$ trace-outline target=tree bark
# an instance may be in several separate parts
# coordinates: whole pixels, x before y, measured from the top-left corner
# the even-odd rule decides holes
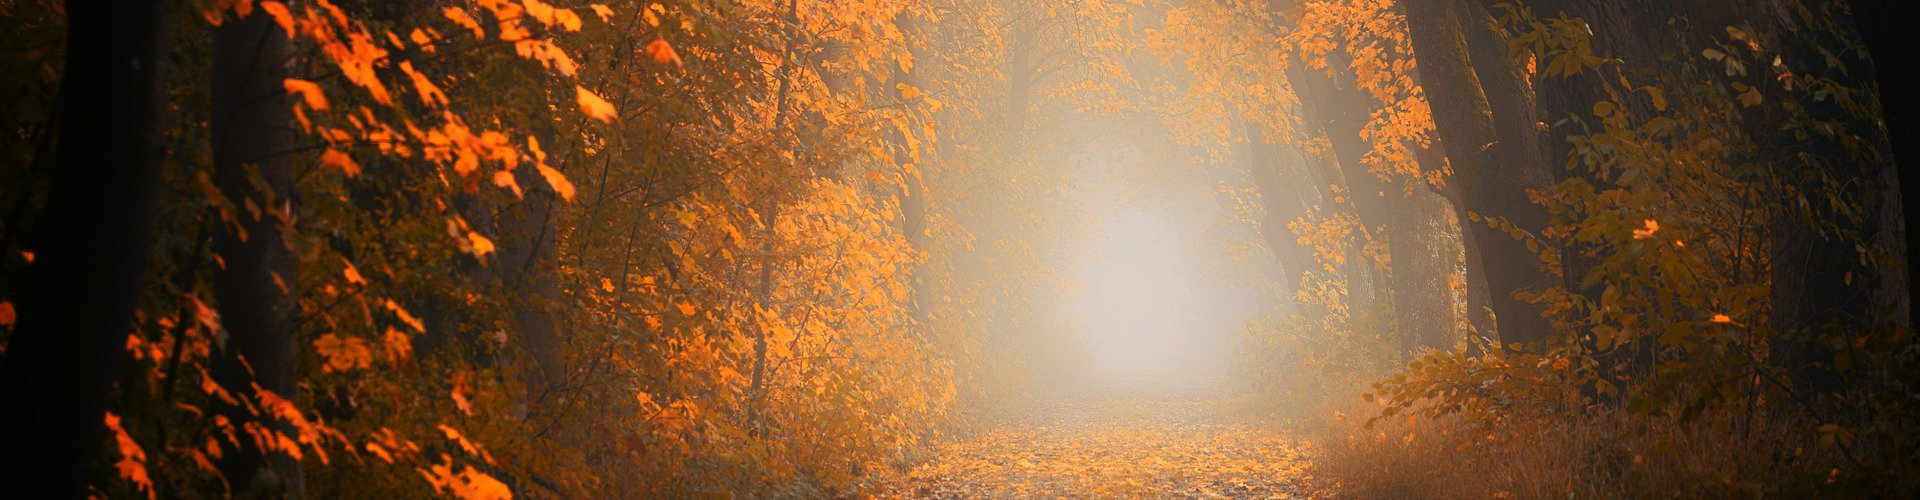
[[[64,76],[61,82],[55,166],[34,264],[17,303],[18,321],[0,366],[0,399],[9,409],[0,413],[0,483],[20,498],[85,498],[89,466],[97,458],[103,419],[144,282],[149,247],[153,237],[164,150],[160,112],[165,101],[161,86],[166,23],[171,14],[161,0],[111,4],[67,1],[68,26]]]
[[[501,284],[514,299],[512,305],[514,319],[534,363],[524,379],[530,393],[537,396],[555,388],[565,376],[565,367],[561,359],[561,342],[558,322],[552,312],[561,298],[559,278],[554,269],[558,238],[552,218],[558,196],[532,168],[516,169],[516,182],[525,188],[524,198],[500,207],[494,220],[495,234],[501,240],[494,269]]]
[[[1426,349],[1452,349],[1454,342],[1456,321],[1448,280],[1452,265],[1452,255],[1459,250],[1446,242],[1448,226],[1444,217],[1451,216],[1445,200],[1437,194],[1426,190],[1414,190],[1395,205],[1389,237],[1395,316],[1401,336],[1403,351],[1411,353]]]
[[[1499,140],[1487,96],[1469,58],[1452,3],[1447,0],[1409,0],[1403,4],[1422,83],[1433,110],[1436,127],[1456,173],[1450,181],[1456,184],[1464,210],[1486,217],[1499,217],[1521,229],[1538,235],[1548,221],[1545,209],[1529,202],[1525,189],[1545,186],[1544,165],[1505,165],[1493,150]],[[1484,223],[1464,219],[1459,222],[1474,240],[1487,283],[1496,325],[1503,344],[1532,342],[1546,338],[1550,332],[1547,322],[1537,309],[1514,296],[1517,291],[1546,289],[1554,284],[1552,276],[1541,269],[1537,257],[1524,243]]]

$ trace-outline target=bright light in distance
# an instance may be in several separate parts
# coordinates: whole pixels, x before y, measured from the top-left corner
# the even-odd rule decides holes
[[[1105,217],[1083,266],[1076,273],[1082,287],[1071,308],[1087,341],[1090,381],[1098,385],[1119,388],[1180,388],[1212,383],[1225,375],[1231,361],[1231,334],[1255,312],[1254,295],[1244,287],[1218,278],[1219,273],[1209,272],[1207,258],[1224,258],[1217,241],[1206,236],[1223,215],[1204,191],[1183,192],[1124,203],[1119,212]]]

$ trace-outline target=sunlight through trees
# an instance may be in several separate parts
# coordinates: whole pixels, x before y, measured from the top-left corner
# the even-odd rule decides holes
[[[1920,496],[1920,406],[1902,161],[1914,164],[1913,108],[1896,75],[1908,4],[1883,0],[645,0],[140,0],[114,4],[18,0],[0,6],[0,360],[0,498],[1659,498]]]

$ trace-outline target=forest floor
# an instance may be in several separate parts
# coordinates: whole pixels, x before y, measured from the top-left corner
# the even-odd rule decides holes
[[[933,458],[879,489],[881,498],[938,499],[1006,498],[1137,498],[1312,499],[1304,487],[1309,461],[1303,444],[1279,431],[1252,425],[1232,416],[1223,400],[1199,395],[1160,397],[1114,397],[1060,402],[1041,406],[1025,416],[940,446]]]

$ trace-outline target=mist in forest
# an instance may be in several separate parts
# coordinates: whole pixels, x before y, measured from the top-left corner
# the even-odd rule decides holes
[[[72,1],[0,1],[0,5],[0,498],[456,498],[466,500],[625,498],[1920,498],[1920,350],[1914,349],[1910,179],[1917,111],[1899,70],[1912,3],[1886,0],[435,0],[129,0],[108,6]]]
[[[1258,310],[1257,293],[1243,277],[1232,274],[1236,267],[1226,250],[1233,214],[1222,208],[1204,177],[1162,175],[1157,178],[1137,178],[1153,174],[1138,152],[1121,145],[1135,138],[1110,138],[1115,148],[1095,147],[1108,155],[1088,154],[1083,176],[1089,188],[1081,195],[1098,219],[1081,254],[1069,264],[1077,292],[1063,307],[1083,333],[1090,366],[1084,384],[1095,390],[1180,389],[1222,384],[1232,368],[1234,335]]]

